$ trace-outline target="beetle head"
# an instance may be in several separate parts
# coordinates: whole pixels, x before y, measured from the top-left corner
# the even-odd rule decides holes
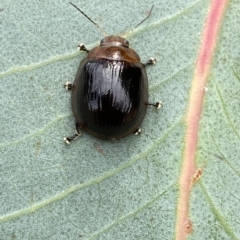
[[[101,46],[121,46],[127,48],[129,48],[129,42],[125,39],[119,36],[115,35],[110,35],[112,36],[108,36],[101,40],[100,45]]]

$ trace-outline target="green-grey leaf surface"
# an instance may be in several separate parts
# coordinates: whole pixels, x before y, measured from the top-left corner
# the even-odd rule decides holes
[[[149,83],[149,95],[152,102],[160,100],[164,103],[162,110],[150,108],[143,123],[141,136],[130,136],[119,141],[108,142],[97,139],[83,132],[83,136],[67,147],[61,139],[74,133],[74,118],[71,111],[70,94],[62,87],[66,81],[73,81],[79,63],[86,53],[77,51],[77,45],[83,42],[90,49],[98,44],[103,37],[97,28],[77,11],[66,1],[58,1],[3,0],[0,4],[0,41],[1,45],[0,62],[0,131],[1,135],[0,156],[0,239],[138,239],[174,239],[176,232],[177,203],[179,194],[179,187],[178,183],[182,165],[185,134],[185,119],[189,98],[189,93],[202,33],[210,2],[206,0],[200,1],[187,0],[117,1],[94,0],[73,1],[80,8],[110,34],[124,34],[143,19],[154,3],[154,7],[151,17],[133,32],[127,35],[130,44],[139,54],[143,62],[153,56],[157,58],[157,64],[147,68]],[[231,1],[223,19],[217,49],[208,81],[200,127],[198,148],[196,157],[198,166],[203,167],[203,176],[193,187],[190,200],[190,217],[194,229],[188,239],[240,239],[239,221],[240,203],[239,183],[240,179],[240,117],[238,108],[240,103],[240,53],[239,42],[240,23],[236,19],[239,14],[240,4],[236,1]]]

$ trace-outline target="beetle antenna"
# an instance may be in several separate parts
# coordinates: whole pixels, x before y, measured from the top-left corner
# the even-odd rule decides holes
[[[132,29],[132,30],[136,28],[140,25],[146,20],[149,18],[152,12],[154,5],[152,5],[152,6],[146,18],[145,18]]]
[[[146,20],[149,18],[152,12],[154,5],[152,5],[152,6],[146,18],[145,18],[139,23],[134,27],[130,29],[127,33],[123,34],[122,37],[126,37],[128,33],[129,34],[130,33],[140,25]]]
[[[80,9],[75,5],[73,3],[69,2],[73,7],[74,7],[81,13],[91,22],[100,30],[105,37],[109,35],[95,22],[89,17]]]

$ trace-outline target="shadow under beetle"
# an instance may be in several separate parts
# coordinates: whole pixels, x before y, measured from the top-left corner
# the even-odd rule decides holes
[[[139,55],[133,49],[129,48],[129,42],[125,39],[116,35],[110,35],[101,40],[100,45],[89,51],[83,44],[79,44],[79,50],[87,51],[87,57],[82,60],[79,67],[73,84],[68,82],[64,85],[66,89],[72,91],[71,98],[72,109],[76,120],[76,133],[72,136],[63,139],[68,144],[81,135],[80,128],[100,139],[109,140],[121,139],[133,133],[137,136],[141,131],[140,126],[145,116],[148,104],[160,108],[163,103],[157,102],[154,104],[148,103],[148,81],[145,66],[155,64],[156,59],[152,58],[145,64],[141,63]],[[103,32],[106,37],[106,33],[101,28],[76,6],[70,3]],[[150,16],[153,6],[148,16],[138,24],[135,28],[138,26]]]

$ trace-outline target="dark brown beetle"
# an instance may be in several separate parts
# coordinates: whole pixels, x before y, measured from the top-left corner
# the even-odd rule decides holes
[[[76,134],[71,137],[64,138],[65,142],[69,143],[74,139],[81,135],[80,128],[81,128],[98,138],[106,140],[113,140],[123,138],[133,133],[139,134],[141,130],[139,127],[145,116],[148,105],[152,105],[158,108],[162,105],[160,101],[155,104],[148,103],[148,83],[147,74],[145,68],[146,65],[154,64],[156,60],[152,57],[146,64],[142,64],[139,56],[133,49],[129,48],[129,42],[120,36],[112,35],[101,40],[100,45],[89,51],[83,44],[79,45],[80,50],[88,52],[87,57],[82,60],[79,67],[73,84],[67,82],[65,86],[68,90],[72,90],[72,97],[71,99],[73,112],[76,119]],[[81,10],[71,3],[76,8],[103,31],[100,27],[87,16]]]

